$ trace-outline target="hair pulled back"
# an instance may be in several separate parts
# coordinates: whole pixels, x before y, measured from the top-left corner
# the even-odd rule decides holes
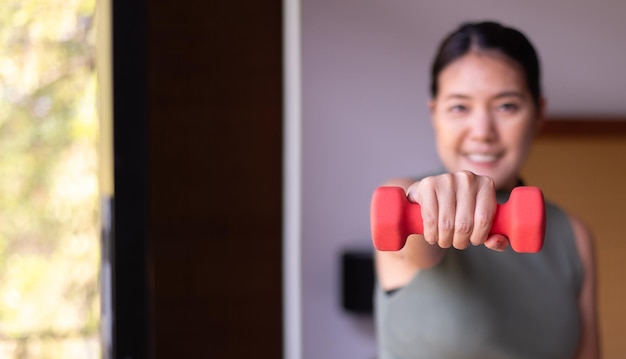
[[[540,66],[538,56],[533,46],[524,34],[514,28],[506,27],[496,22],[487,21],[476,23],[464,23],[455,31],[448,35],[440,45],[431,69],[431,97],[436,97],[438,90],[438,77],[441,71],[448,65],[469,52],[476,50],[483,50],[498,51],[518,63],[523,68],[528,87],[534,102],[538,104],[541,96],[540,73]]]

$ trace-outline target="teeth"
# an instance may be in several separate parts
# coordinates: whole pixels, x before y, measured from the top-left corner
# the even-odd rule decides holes
[[[496,155],[482,154],[468,154],[467,156],[469,160],[475,162],[480,163],[484,163],[493,162],[497,160],[497,156]]]

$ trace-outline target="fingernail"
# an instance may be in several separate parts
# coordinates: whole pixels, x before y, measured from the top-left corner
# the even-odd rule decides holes
[[[495,246],[496,250],[501,252],[505,250],[506,249],[506,245],[505,241],[501,239],[497,239],[496,241],[496,245]]]

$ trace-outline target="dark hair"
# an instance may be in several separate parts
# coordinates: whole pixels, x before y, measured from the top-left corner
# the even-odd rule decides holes
[[[533,46],[523,33],[517,30],[494,22],[482,22],[478,23],[464,23],[455,31],[447,36],[441,44],[434,61],[431,74],[431,97],[436,97],[438,90],[438,75],[446,66],[472,50],[491,50],[498,51],[518,63],[524,70],[528,87],[534,101],[537,105],[541,96],[540,73],[540,66],[537,54]]]

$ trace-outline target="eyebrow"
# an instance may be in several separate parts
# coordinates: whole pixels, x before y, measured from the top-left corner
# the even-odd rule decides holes
[[[498,93],[494,98],[496,99],[508,97],[514,97],[523,98],[523,96],[520,92],[516,91],[503,91],[505,92]],[[463,94],[455,93],[453,93],[447,96],[446,96],[445,100],[456,99],[469,99],[472,97],[471,96]]]

